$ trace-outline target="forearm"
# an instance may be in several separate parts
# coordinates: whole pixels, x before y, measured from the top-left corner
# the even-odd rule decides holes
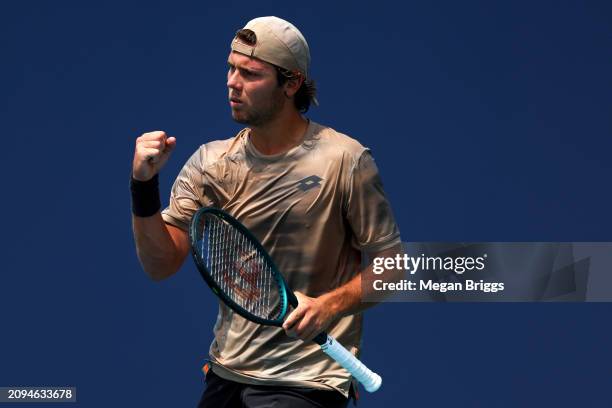
[[[292,311],[283,324],[283,328],[289,336],[297,337],[303,340],[310,340],[319,333],[327,329],[333,321],[346,316],[361,312],[377,303],[369,299],[380,297],[373,297],[374,290],[371,282],[376,275],[373,272],[373,263],[364,268],[347,282],[334,290],[315,298],[296,292],[298,299],[298,307]],[[403,254],[402,245],[398,245],[389,249],[371,254],[372,261],[378,257],[392,257]],[[404,270],[398,270],[386,272],[386,281],[393,281],[401,279]]]
[[[374,301],[365,301],[362,299],[368,299],[375,292],[370,282],[375,275],[372,270],[373,266],[371,262],[367,267],[363,269],[347,283],[321,296],[321,300],[330,308],[334,315],[341,317],[361,312],[368,308],[373,306],[379,302]],[[376,257],[394,257],[398,254],[403,253],[401,245],[400,245],[373,255],[372,260]],[[396,270],[387,272],[385,277],[387,281],[398,281],[403,275],[404,270]]]
[[[176,145],[176,138],[167,136],[163,131],[147,132],[137,138],[136,142],[130,186],[132,202],[132,222],[133,232],[138,258],[145,272],[154,280],[160,280],[174,274],[180,267],[188,251],[189,246],[187,233],[175,227],[165,223],[160,213],[161,203],[159,197],[158,174],[160,170],[165,164]]]
[[[361,312],[374,304],[362,302],[362,274],[367,272],[365,270],[360,272],[347,283],[321,296],[320,298],[324,303],[326,308],[328,308],[334,316],[342,317]]]
[[[144,217],[132,216],[132,222],[134,238],[138,257],[141,264],[146,273],[154,280],[160,280],[170,276],[179,269],[183,259],[180,255],[180,252],[159,212],[154,215],[149,217]]]

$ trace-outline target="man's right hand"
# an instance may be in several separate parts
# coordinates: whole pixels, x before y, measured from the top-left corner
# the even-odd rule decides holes
[[[148,181],[156,175],[165,164],[176,145],[176,138],[172,137],[167,137],[166,133],[162,131],[155,131],[146,133],[136,139],[136,144],[133,162],[133,178],[140,181]]]

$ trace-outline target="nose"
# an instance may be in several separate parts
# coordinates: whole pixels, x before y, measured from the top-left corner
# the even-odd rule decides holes
[[[240,83],[238,75],[239,75],[238,70],[234,70],[230,69],[229,71],[228,69],[227,80],[227,87],[230,89],[237,90],[235,91],[240,91],[241,83]]]

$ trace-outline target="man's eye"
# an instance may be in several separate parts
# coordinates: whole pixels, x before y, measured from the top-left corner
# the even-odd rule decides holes
[[[260,75],[256,72],[247,70],[240,68],[238,68],[239,71],[242,77],[254,78]],[[228,64],[228,71],[229,73],[233,73],[235,72],[237,68],[235,66]]]

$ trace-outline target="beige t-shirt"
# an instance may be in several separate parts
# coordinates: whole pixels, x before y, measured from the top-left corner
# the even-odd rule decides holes
[[[162,213],[165,222],[186,230],[194,213],[202,206],[211,206],[223,209],[245,225],[267,250],[292,289],[313,297],[319,296],[344,284],[359,272],[361,251],[376,252],[400,244],[400,235],[389,204],[385,196],[375,163],[368,150],[352,138],[311,121],[301,144],[285,153],[269,156],[260,154],[250,141],[248,127],[230,139],[203,144],[188,160],[173,185],[169,206]],[[281,328],[260,325],[244,319],[220,302],[218,318],[214,328],[214,338],[209,351],[214,372],[221,377],[243,383],[310,387],[337,390],[347,395],[350,383],[349,373],[322,352],[318,345],[287,337]],[[328,332],[353,353],[359,353],[363,318],[360,313],[343,318],[332,324]]]

